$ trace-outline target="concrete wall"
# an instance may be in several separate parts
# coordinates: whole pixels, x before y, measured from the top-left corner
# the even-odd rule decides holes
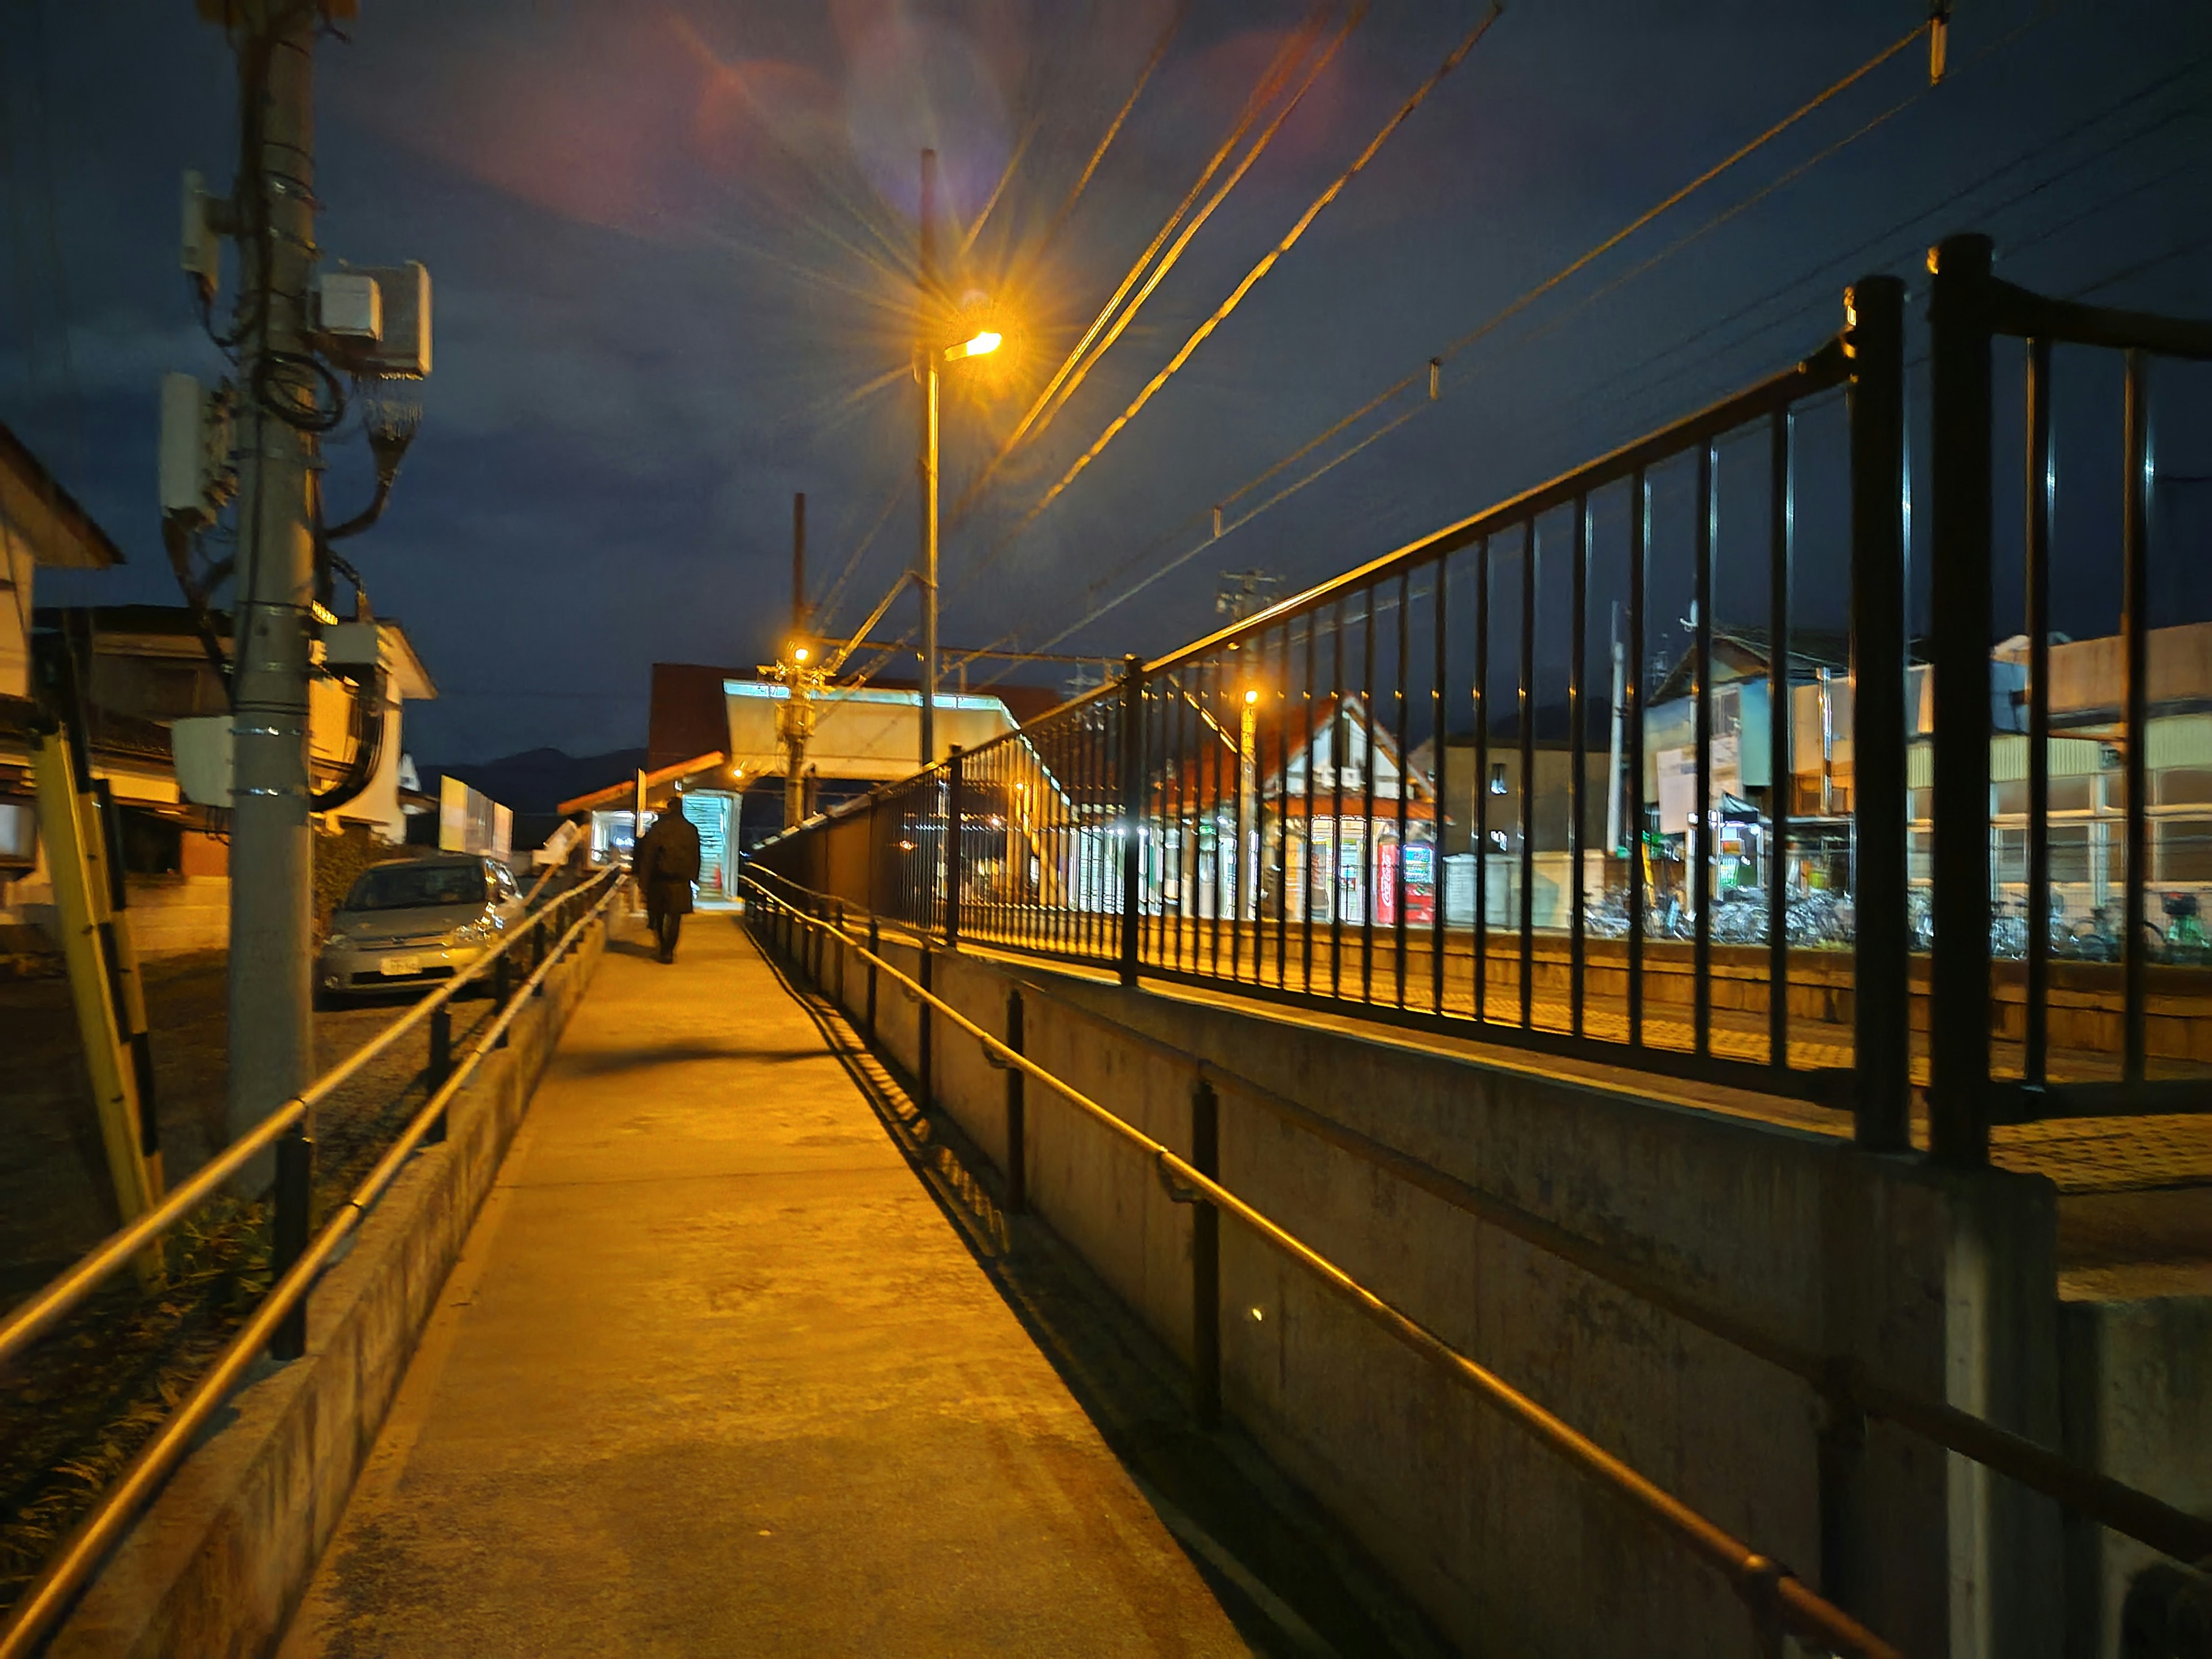
[[[417,1155],[364,1221],[351,1249],[319,1281],[308,1301],[308,1352],[286,1365],[265,1361],[121,1544],[46,1650],[50,1659],[155,1659],[155,1656],[258,1656],[270,1654],[340,1518],[353,1483],[408,1365],[417,1339],[572,1010],[588,984],[604,945],[604,931],[594,927],[514,1024],[509,1048],[492,1054],[449,1110],[449,1139]]]
[[[1065,1001],[1026,998],[1027,1050],[1042,1065],[1173,1147],[1189,1150],[1190,1073],[1068,1008],[1085,1007],[1209,1060],[1665,1273],[1713,1305],[2056,1444],[2058,1427],[2053,1195],[2045,1182],[1992,1171],[1952,1175],[1828,1139],[1301,1024],[1295,1014],[1243,1012],[1079,979],[1025,963],[1020,973]],[[2060,1545],[2056,1510],[1880,1423],[1823,1486],[1820,1402],[1808,1388],[1292,1127],[1227,1089],[1219,1106],[1224,1181],[1394,1304],[1753,1546],[1787,1563],[1909,1652],[1974,1659],[2059,1653]],[[1448,1632],[1473,1652],[1752,1655],[1753,1632],[1732,1592],[1685,1549],[1364,1321],[1232,1222],[1222,1227],[1223,1352],[1227,1410],[1346,1523]],[[1189,1219],[1138,1155],[1035,1085],[1029,1089],[1027,1175],[1032,1205],[1180,1354],[1190,1352]],[[1003,1160],[1005,1074],[982,1063],[972,1042],[939,1030],[932,1081],[938,1100],[992,1157]],[[936,956],[939,993],[989,1030],[1003,1030],[1007,970],[981,957]],[[916,1061],[915,1006],[885,984],[879,999],[879,1045],[910,1070]],[[887,941],[885,956],[911,972],[916,948]],[[844,1000],[858,1010],[866,977],[854,968]]]
[[[2180,1296],[2137,1301],[2068,1303],[2062,1312],[2067,1453],[2191,1514],[2212,1515],[2212,1297]],[[2184,1579],[2153,1550],[2095,1526],[2069,1518],[2067,1538],[2068,1659],[2133,1659],[2137,1652],[2187,1652],[2186,1647],[2124,1646],[2121,1616],[2134,1595],[2138,1627],[2158,1617],[2142,1604],[2166,1602]],[[2212,1579],[2199,1577],[2182,1593],[2198,1605],[2199,1631],[2212,1627]]]

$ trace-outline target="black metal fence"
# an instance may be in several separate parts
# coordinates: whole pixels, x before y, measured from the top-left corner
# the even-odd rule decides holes
[[[1792,367],[1659,432],[1147,665],[1131,659],[1120,682],[769,843],[753,866],[945,939],[1112,967],[1123,977],[1186,981],[1849,1107],[1863,1145],[1909,1146],[1912,1085],[1926,1076],[1936,1148],[1966,1162],[1984,1158],[1992,1121],[2196,1102],[2185,1036],[2152,1067],[2144,905],[2144,356],[2206,356],[2212,329],[2039,300],[1990,278],[1985,239],[1947,241],[1932,264],[1933,622],[1922,667],[1908,643],[1905,315],[1903,284],[1874,276],[1846,293],[1844,327]],[[2049,341],[2066,337],[2128,351],[2128,465],[2125,925],[2114,963],[2068,963],[2067,1042],[2053,1042],[2051,937],[2012,922],[1991,862],[1990,339],[2000,331],[2030,336],[2030,444],[2048,442]],[[2047,520],[2028,517],[2028,912],[2049,911]],[[2019,975],[1993,975],[1992,958],[2024,931]],[[1932,859],[1913,839],[1932,771]]]

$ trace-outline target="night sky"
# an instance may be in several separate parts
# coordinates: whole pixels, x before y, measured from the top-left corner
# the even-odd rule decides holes
[[[790,493],[807,491],[817,592],[889,502],[889,517],[830,622],[854,626],[913,553],[915,386],[907,374],[917,149],[943,152],[950,248],[1020,150],[1001,199],[950,282],[1007,318],[1008,349],[947,380],[947,507],[1193,179],[1303,7],[1194,3],[1097,176],[1048,248],[1042,237],[1175,9],[1170,0],[699,0],[371,1],[319,54],[322,245],[333,258],[425,261],[435,282],[436,361],[420,434],[383,526],[349,546],[380,612],[403,619],[444,696],[409,713],[408,748],[422,762],[461,762],[550,744],[579,753],[642,743],[650,662],[764,660],[787,614]],[[1379,0],[1079,394],[945,540],[947,642],[1042,641],[1204,539],[1210,507],[1914,27],[1925,0],[1753,5],[1520,0],[1115,443],[1018,538],[1008,532],[1481,15],[1464,0]],[[2212,6],[1959,0],[1947,82],[1930,92],[1918,41],[1629,241],[1450,359],[1436,404],[1419,388],[1243,499],[1231,518],[1403,412],[1420,412],[1056,648],[1157,653],[1212,628],[1220,573],[1256,566],[1303,586],[1527,486],[1808,352],[1839,324],[1843,284],[1877,269],[1907,276],[1918,334],[1926,245],[1954,229],[1994,234],[2002,276],[2044,291],[2205,317],[2212,302]],[[234,69],[224,40],[182,0],[12,0],[0,13],[8,258],[0,264],[0,410],[126,549],[126,570],[41,576],[42,602],[173,601],[154,501],[154,387],[163,370],[217,371],[175,265],[178,174],[194,166],[227,190],[235,161]],[[2079,635],[2111,626],[2106,495],[2117,501],[2117,368],[2062,362],[2059,624]],[[2212,370],[2175,369],[2155,384],[2160,621],[2212,612]],[[333,514],[366,489],[357,437],[332,456]]]

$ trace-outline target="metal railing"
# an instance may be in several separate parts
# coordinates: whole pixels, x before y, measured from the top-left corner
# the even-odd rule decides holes
[[[2194,1516],[1973,1413],[1886,1382],[1847,1356],[1812,1350],[1714,1305],[1656,1271],[1319,1113],[1219,1063],[1193,1054],[1016,975],[1011,963],[1000,964],[1011,981],[1006,1039],[988,1039],[993,1050],[1020,1050],[1027,997],[1049,1001],[1062,1014],[1101,1028],[1190,1073],[1194,1089],[1194,1161],[1212,1173],[1218,1153],[1218,1099],[1227,1094],[1256,1105],[1271,1115],[1718,1339],[1808,1385],[1827,1407],[1823,1437],[1845,1448],[1860,1443],[1867,1419],[1883,1419],[1946,1449],[1966,1457],[2112,1531],[2201,1571],[2212,1570],[2212,1518]],[[751,922],[755,932],[844,1002],[847,955],[867,966],[863,1036],[874,1042],[878,973],[888,971],[934,1009],[951,1013],[958,1028],[981,1039],[988,1036],[928,990],[932,940],[919,933],[906,940],[921,950],[919,980],[896,972],[879,955],[880,919],[866,915],[866,949],[854,944],[844,902],[780,880],[775,890],[749,875],[769,914]],[[1194,1396],[1202,1421],[1218,1413],[1220,1396],[1218,1309],[1211,1285],[1218,1257],[1194,1249]],[[1012,1213],[1025,1210],[1025,1101],[1010,1073],[1006,1111],[1007,1168],[1002,1172]],[[925,1054],[931,1018],[921,1022]]]
[[[552,900],[520,922],[495,945],[181,1182],[160,1204],[112,1236],[0,1321],[0,1366],[4,1366],[273,1146],[276,1155],[270,1287],[210,1366],[63,1541],[0,1625],[0,1659],[33,1652],[246,1372],[262,1355],[286,1361],[306,1352],[307,1299],[316,1279],[419,1146],[444,1140],[447,1108],[489,1053],[507,1046],[507,1029],[587,928],[620,891],[623,872],[611,870]],[[345,1201],[311,1237],[313,1144],[307,1133],[314,1110],[403,1037],[428,1025],[427,1099]],[[489,976],[495,1006],[481,1035],[457,1064],[452,1053],[450,1004],[463,989]],[[517,986],[512,977],[520,957],[526,977]]]
[[[1916,1052],[1928,1056],[1940,1158],[1985,1162],[1990,1123],[2079,1113],[2204,1108],[2212,1071],[2182,1061],[2146,1078],[2150,981],[2146,938],[2145,355],[2212,356],[2212,328],[2039,299],[1988,277],[1985,241],[1966,238],[1934,262],[1933,665],[1909,664],[1904,287],[1876,276],[1846,291],[1844,328],[1790,368],[1605,457],[1148,664],[1130,659],[1119,682],[778,837],[750,861],[937,935],[1261,997],[1848,1108],[1862,1146],[1909,1149]],[[2069,988],[2118,1006],[2118,1064],[2094,1016],[2072,1014],[2065,1066],[2054,1066],[2048,933],[2025,927],[2025,1011],[1990,973],[1991,937],[2020,931],[1992,909],[1989,339],[2032,331],[2032,365],[2062,338],[2130,352],[2124,935],[2114,966],[2067,962]],[[2048,499],[2030,512],[2030,915],[2049,897]],[[2029,374],[2031,472],[2048,470],[2048,366]],[[1923,871],[1911,836],[1928,788],[1907,787],[1932,748],[1936,859]],[[1648,655],[1686,605],[1686,647],[1670,670],[1648,678]],[[1624,629],[1601,634],[1593,592],[1623,592]],[[2023,1017],[2017,1082],[1991,1030]],[[2161,965],[2179,975],[2212,1018],[2212,972]],[[1949,720],[1925,720],[1922,673]],[[1956,249],[1978,244],[1984,264],[1970,278]],[[1824,605],[1848,627],[1809,626]],[[1591,667],[1611,647],[1611,686]]]
[[[2036,295],[1993,276],[1990,239],[1971,234],[1945,240],[1930,256],[1933,596],[1934,937],[1931,969],[1930,1137],[1938,1155],[1974,1163],[1985,1157],[1991,1122],[2086,1110],[2205,1109],[2212,1092],[2203,1078],[2153,1079],[2148,1076],[2149,835],[2149,544],[2153,478],[2149,447],[2149,381],[2154,358],[2212,362],[2212,325],[2089,306]],[[2119,1078],[2107,1085],[2054,1085],[2050,1072],[2051,647],[2054,344],[2098,348],[2123,356],[2120,544],[2122,675],[2116,701],[2123,768],[2124,859]],[[2025,343],[2023,571],[2027,645],[2027,834],[2024,1034],[2018,1079],[1995,1078],[1990,1022],[1968,1012],[1988,1007],[1992,987],[1989,908],[1997,891],[1990,857],[1991,763],[1988,742],[1972,740],[1991,705],[1993,341],[2003,336]]]
[[[754,878],[744,878],[761,903],[748,907],[748,922],[757,936],[767,935],[793,961],[803,959],[797,942],[807,939],[865,962],[873,985],[883,977],[922,1006],[924,1029],[939,1021],[977,1043],[989,1064],[1009,1073],[1009,1108],[1018,1113],[1024,1097],[1012,1079],[1040,1085],[1108,1130],[1121,1143],[1149,1159],[1168,1194],[1201,1218],[1229,1217],[1397,1341],[1522,1428],[1553,1453],[1609,1490],[1723,1575],[1769,1642],[1784,1632],[1834,1654],[1893,1659],[1898,1650],[1808,1588],[1786,1566],[1759,1553],[1636,1471],[1386,1299],[1219,1182],[1215,1148],[1201,1147],[1188,1159],[1024,1055],[1017,1039],[1011,1042],[987,1030],[933,991],[927,979],[904,974],[878,951],[856,946],[838,925],[809,915]],[[1194,1319],[1200,1332],[1200,1415],[1218,1411],[1219,1400],[1218,1242],[1208,1231],[1206,1244],[1194,1249]]]

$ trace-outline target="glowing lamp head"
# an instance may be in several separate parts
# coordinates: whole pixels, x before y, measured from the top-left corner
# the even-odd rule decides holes
[[[793,655],[794,662],[804,665],[810,658],[809,647],[800,645],[793,647]]]
[[[1002,345],[1002,336],[996,331],[982,331],[967,340],[945,350],[945,358],[947,362],[991,354]]]
[[[1260,692],[1255,689],[1248,689],[1244,695],[1244,702],[1248,706],[1255,705],[1260,698]]]

